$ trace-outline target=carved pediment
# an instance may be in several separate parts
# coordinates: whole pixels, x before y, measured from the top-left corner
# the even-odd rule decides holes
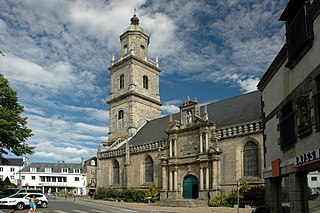
[[[180,123],[177,121],[173,121],[175,122],[170,123],[166,131],[167,132],[178,130],[180,129]]]

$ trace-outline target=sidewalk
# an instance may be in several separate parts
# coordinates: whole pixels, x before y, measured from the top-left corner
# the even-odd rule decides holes
[[[237,213],[237,208],[219,207],[171,207],[157,206],[156,204],[136,203],[121,202],[113,201],[96,200],[88,198],[81,198],[81,200],[89,202],[94,202],[107,205],[130,209],[143,211],[164,212],[174,212],[193,213],[197,212],[202,213]],[[250,213],[254,209],[252,208],[240,208],[240,213]]]

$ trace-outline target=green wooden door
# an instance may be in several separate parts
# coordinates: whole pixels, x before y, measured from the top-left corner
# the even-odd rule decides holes
[[[198,178],[193,175],[189,175],[185,177],[183,183],[183,198],[186,199],[197,199],[199,195],[198,188]]]

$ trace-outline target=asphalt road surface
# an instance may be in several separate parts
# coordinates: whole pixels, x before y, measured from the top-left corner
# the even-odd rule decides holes
[[[139,213],[137,212],[146,213],[152,213],[149,211],[141,211],[130,209],[123,208],[119,207],[109,206],[102,204],[92,203],[88,202],[84,202],[80,200],[75,199],[75,200],[71,199],[67,200],[59,199],[61,200],[49,200],[48,208],[37,208],[37,213]],[[3,211],[5,213],[12,213],[10,212],[19,213],[28,213],[29,210],[27,206],[26,209],[19,211],[18,210],[14,211],[9,209],[1,209],[0,212]]]

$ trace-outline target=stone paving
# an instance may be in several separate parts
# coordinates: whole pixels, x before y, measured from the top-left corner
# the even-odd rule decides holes
[[[198,213],[196,212],[203,213],[238,213],[238,208],[218,207],[170,207],[158,206],[154,204],[138,203],[118,202],[112,201],[96,200],[90,199],[90,202],[95,202],[112,206],[131,209],[136,210],[151,211],[155,213],[164,212],[173,212],[194,213]],[[250,213],[254,209],[252,208],[239,208],[239,213]]]

